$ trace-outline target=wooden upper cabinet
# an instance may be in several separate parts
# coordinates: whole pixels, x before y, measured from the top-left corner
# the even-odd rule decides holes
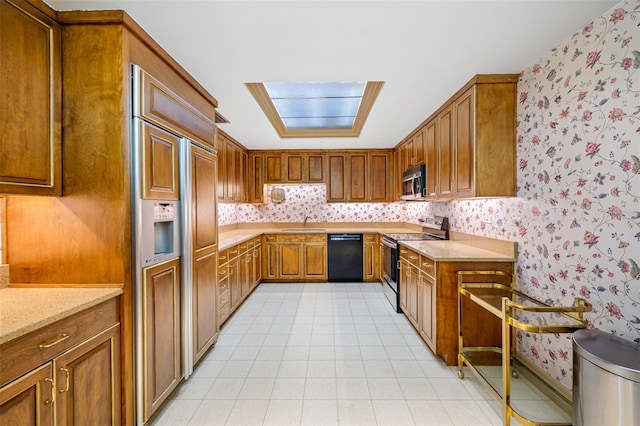
[[[438,122],[439,134],[437,147],[439,171],[438,172],[439,180],[438,197],[450,197],[453,193],[454,189],[455,159],[454,154],[455,152],[453,134],[453,116],[452,107],[448,106],[437,117]]]
[[[226,151],[226,140],[223,135],[219,132],[216,139],[217,139],[216,144],[218,148],[217,152],[219,160],[217,166],[217,197],[219,201],[226,201],[225,197],[227,189],[226,185],[227,181],[227,175],[226,168],[227,170]]]
[[[214,150],[217,130],[214,121],[214,117],[208,117],[179,96],[168,87],[144,71],[137,69],[140,73],[141,89],[141,103],[139,112],[144,118],[192,139],[196,139]]]
[[[457,197],[468,197],[473,196],[475,192],[474,183],[475,152],[474,129],[475,102],[474,88],[471,88],[455,101],[453,106],[455,121],[455,158],[456,168],[454,173],[455,191]],[[494,165],[498,168],[498,164]]]
[[[284,157],[284,164],[283,171],[285,174],[283,178],[284,182],[297,183],[302,183],[307,181],[306,171],[307,155],[305,154],[284,154],[283,159]]]
[[[324,155],[321,153],[309,153],[307,157],[308,173],[308,182],[313,183],[320,183],[325,182],[324,165]]]
[[[348,201],[360,202],[364,202],[369,200],[368,192],[370,176],[368,174],[368,153],[359,153],[357,154],[351,154],[347,157],[348,163],[347,162]]]
[[[478,75],[473,78],[427,119],[413,135],[402,142],[395,150],[401,167],[406,167],[409,157],[417,160],[423,159],[427,172],[426,186],[428,199],[449,199],[479,197],[507,197],[516,195],[516,102],[518,75],[512,74]],[[404,168],[394,174],[401,177]]]
[[[329,154],[327,157],[327,201],[346,201],[348,200],[346,192],[346,181],[347,177],[346,170],[346,156],[343,154]]]
[[[248,159],[248,183],[247,187],[248,195],[248,203],[264,203],[263,188],[263,158],[261,154],[254,153],[250,153]]]
[[[426,178],[425,182],[427,198],[435,198],[438,194],[437,190],[439,185],[438,178],[438,143],[439,133],[438,135],[439,124],[438,120],[432,120],[425,126],[424,133],[424,144],[425,148],[424,152],[425,158],[425,168]]]
[[[265,183],[280,183],[284,181],[283,176],[282,156],[279,154],[267,154],[264,161],[265,167]]]
[[[388,202],[392,201],[393,186],[391,177],[392,175],[392,154],[389,152],[373,152],[369,154],[369,197],[368,201],[377,202]]]
[[[58,24],[25,1],[19,0],[9,1],[3,0],[0,4],[0,89],[3,101],[0,111],[0,193],[36,195],[62,195],[61,149],[61,32]]]
[[[180,200],[179,183],[179,138],[172,134],[145,122],[141,122],[140,131],[142,142],[142,162],[141,167],[143,171],[142,198],[147,199],[170,200]]]

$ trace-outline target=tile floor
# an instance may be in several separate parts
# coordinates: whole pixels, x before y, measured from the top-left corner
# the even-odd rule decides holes
[[[195,369],[194,374],[182,384],[152,420],[151,425],[457,425],[502,425],[499,403],[470,372],[464,380],[458,380],[456,367],[447,367],[430,351],[404,316],[393,312],[379,284],[349,283],[316,284],[261,284],[221,329],[219,340]]]

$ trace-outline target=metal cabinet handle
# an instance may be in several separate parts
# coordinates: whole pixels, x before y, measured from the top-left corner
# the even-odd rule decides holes
[[[61,336],[55,340],[51,342],[43,342],[38,345],[39,350],[40,349],[44,349],[49,348],[65,340],[71,336],[67,333],[62,332],[59,336]]]
[[[45,377],[44,379],[44,383],[45,382],[51,383],[51,394],[50,399],[45,400],[44,403],[46,405],[50,404],[54,402],[54,380],[51,378]]]
[[[69,391],[70,383],[70,377],[69,370],[66,368],[62,367],[58,370],[61,372],[64,372],[66,377],[65,382],[65,387],[64,389],[60,389],[59,392],[61,394]]]

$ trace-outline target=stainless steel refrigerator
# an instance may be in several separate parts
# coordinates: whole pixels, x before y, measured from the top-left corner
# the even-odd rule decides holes
[[[133,121],[132,128],[132,200],[134,263],[135,361],[136,419],[138,424],[144,424],[162,404],[182,381],[189,377],[195,364],[216,340],[219,329],[217,309],[217,198],[216,194],[217,164],[216,153],[206,144],[185,138],[179,129],[159,125],[144,115],[144,80],[147,75],[140,67],[132,66]]]

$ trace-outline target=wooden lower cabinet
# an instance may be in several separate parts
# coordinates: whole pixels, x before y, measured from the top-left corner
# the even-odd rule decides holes
[[[469,262],[465,261],[455,262],[437,262],[405,247],[400,247],[401,262],[400,283],[399,290],[401,308],[409,320],[432,351],[443,359],[446,364],[452,366],[457,364],[459,328],[458,323],[457,272],[464,270],[497,270],[513,274],[513,262]],[[463,306],[465,317],[463,332],[467,342],[467,335],[471,346],[500,346],[501,336],[501,322],[472,302],[468,300]]]
[[[235,258],[229,261],[228,270],[229,281],[230,299],[230,307],[232,312],[239,305],[241,298],[240,271],[240,264],[238,258]]]
[[[120,419],[120,326],[116,325],[108,330],[67,352],[53,361],[54,370],[56,374],[56,425],[108,425],[117,426],[121,424]]]
[[[380,261],[379,238],[377,234],[364,234],[364,244],[363,248],[364,252],[363,262],[364,260],[363,271],[363,277],[364,281],[378,281],[380,277]]]
[[[253,270],[252,289],[256,287],[262,280],[262,253],[261,238],[257,237],[254,241],[253,258]]]
[[[37,425],[46,426],[54,424],[54,413],[52,400],[55,394],[53,379],[53,368],[52,361],[32,371],[0,389],[0,424],[5,425],[33,426]]]
[[[276,235],[265,235],[265,241],[263,250],[264,260],[262,266],[263,280],[272,281],[326,281],[328,277],[327,270],[327,251],[326,234],[278,234]]]
[[[111,299],[91,308],[63,319],[55,323],[3,344],[1,350],[2,377],[0,381],[0,425],[109,425],[116,426],[121,424],[121,366],[119,304],[117,299]],[[46,346],[38,347],[43,342],[47,342]]]
[[[143,341],[143,417],[146,422],[178,385],[182,377],[182,357],[181,318],[180,257],[176,259],[147,268],[143,269],[143,320],[145,329]]]

